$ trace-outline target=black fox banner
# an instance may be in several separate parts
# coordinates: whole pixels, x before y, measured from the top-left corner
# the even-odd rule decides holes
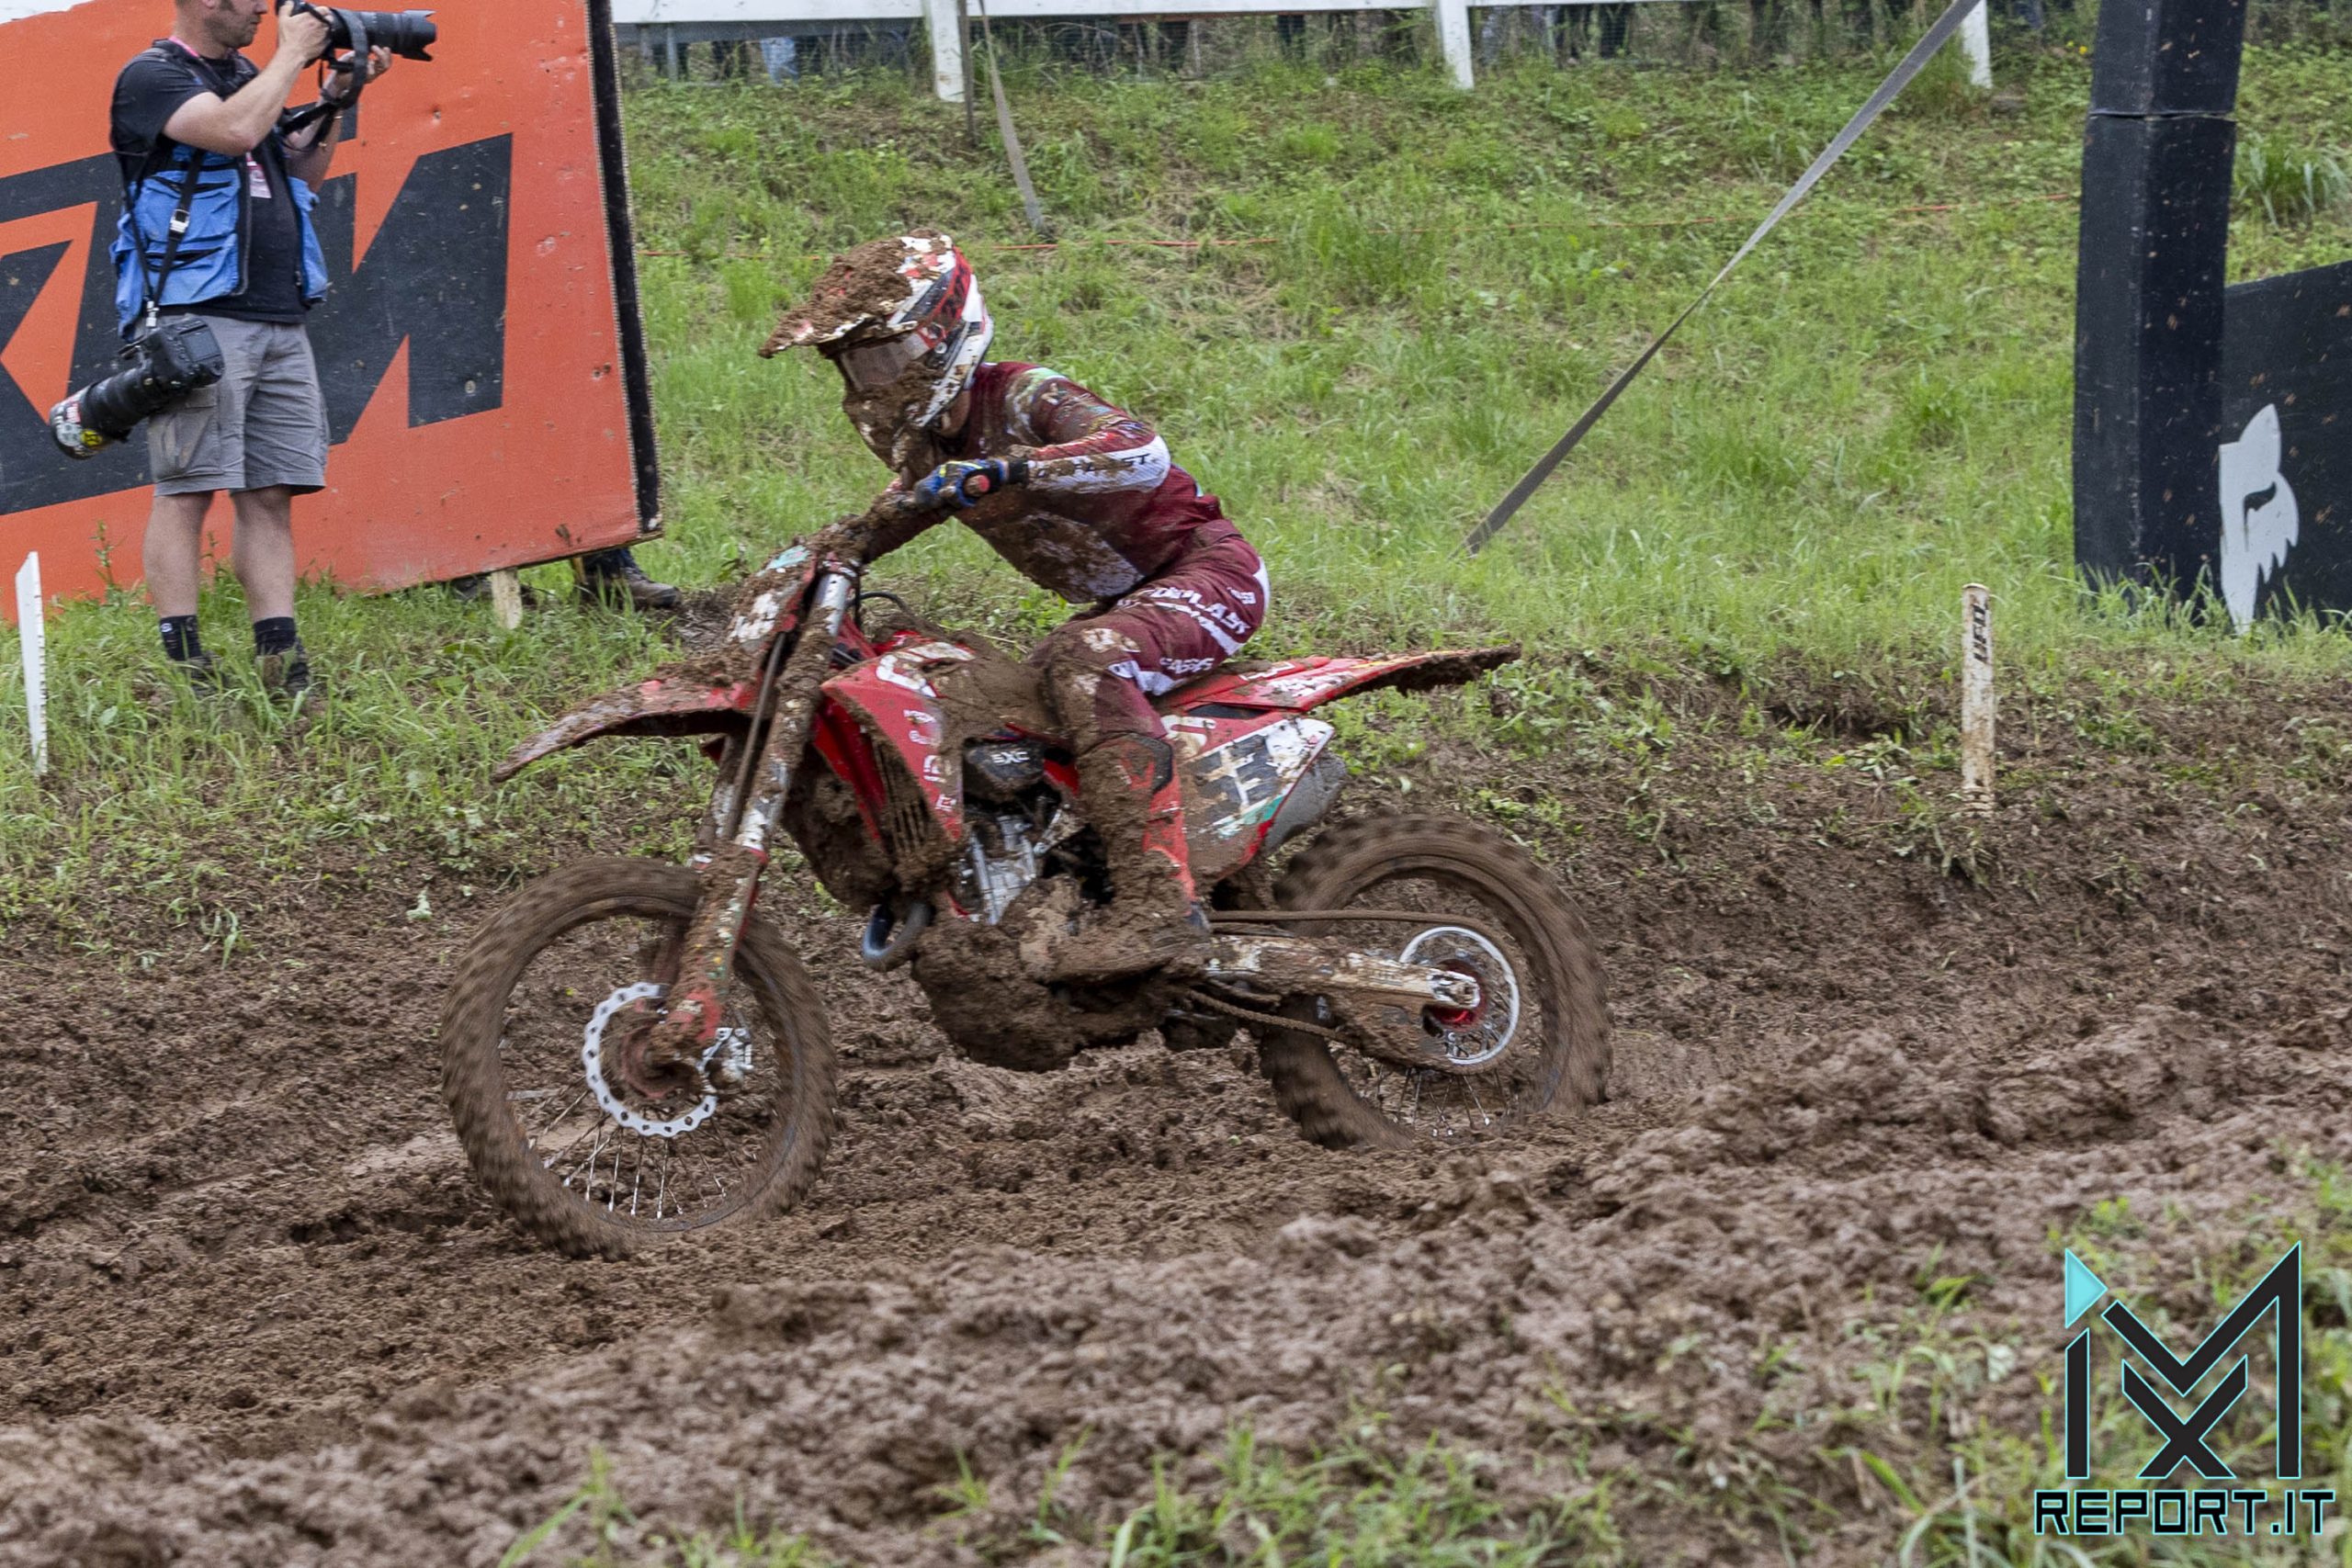
[[[467,0],[436,12],[441,37],[431,62],[405,62],[368,92],[320,197],[316,220],[333,287],[310,321],[334,442],[325,494],[298,504],[304,571],[379,590],[571,555],[641,536],[658,519],[652,433],[630,250],[607,0]],[[45,411],[70,391],[113,370],[119,346],[109,252],[123,193],[107,137],[115,73],[173,24],[170,0],[0,1],[0,565],[39,549],[51,592],[73,594],[134,579],[151,480],[142,437],[75,463],[51,443]],[[266,24],[252,54],[266,61],[275,32]]]
[[[2292,604],[2352,611],[2352,472],[2343,433],[2352,419],[2352,263],[2224,288],[2245,0],[2153,0],[2101,9],[2085,147],[2078,285],[2074,472],[2076,562],[2093,580],[2158,581],[2183,597],[2209,591],[2242,628],[2265,608]]]

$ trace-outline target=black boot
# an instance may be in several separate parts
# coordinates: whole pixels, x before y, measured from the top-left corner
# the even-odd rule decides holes
[[[580,558],[578,568],[582,597],[641,611],[673,611],[682,606],[683,597],[676,587],[652,580],[635,560],[632,552],[625,547],[595,553]]]
[[[256,655],[256,670],[265,692],[291,705],[299,705],[312,689],[313,678],[303,646],[298,639],[288,649]]]

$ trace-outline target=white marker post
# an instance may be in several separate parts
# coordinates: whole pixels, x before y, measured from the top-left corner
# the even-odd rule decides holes
[[[934,95],[942,101],[953,104],[966,101],[967,62],[966,55],[967,32],[956,0],[924,0],[923,9],[932,49]]]
[[[1474,86],[1475,75],[1468,0],[1430,0],[1436,17],[1436,27],[1442,57],[1449,68],[1455,85],[1466,91]]]
[[[1963,18],[1958,41],[1969,63],[1969,78],[1972,85],[1980,89],[1989,89],[1993,86],[1987,7],[1981,4]]]
[[[510,631],[519,628],[524,615],[524,603],[519,577],[515,570],[506,570],[490,572],[490,583],[495,617],[501,626]]]
[[[29,731],[36,776],[45,775],[49,770],[45,703],[45,632],[38,553],[29,555],[16,578],[17,601]]]
[[[1990,815],[1994,803],[1996,703],[1993,678],[1993,649],[1989,592],[1983,584],[1970,584],[1962,590],[1963,626],[1962,653],[1960,735],[1962,808],[1976,815]]]

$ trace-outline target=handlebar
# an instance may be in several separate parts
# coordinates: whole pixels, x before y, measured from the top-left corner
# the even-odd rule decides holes
[[[832,524],[808,543],[820,553],[837,553],[851,558],[847,564],[859,569],[866,563],[875,535],[887,525],[920,517],[935,509],[935,504],[910,491],[893,491],[880,496],[865,513]]]

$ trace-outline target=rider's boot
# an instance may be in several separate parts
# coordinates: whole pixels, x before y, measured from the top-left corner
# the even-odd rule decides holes
[[[1114,901],[1052,945],[1046,959],[1047,979],[1069,982],[1100,982],[1156,969],[1179,976],[1198,976],[1206,967],[1212,950],[1211,934],[1192,878],[1181,788],[1171,750],[1163,739],[1123,733],[1104,739],[1078,759],[1081,807],[1106,847]]]

